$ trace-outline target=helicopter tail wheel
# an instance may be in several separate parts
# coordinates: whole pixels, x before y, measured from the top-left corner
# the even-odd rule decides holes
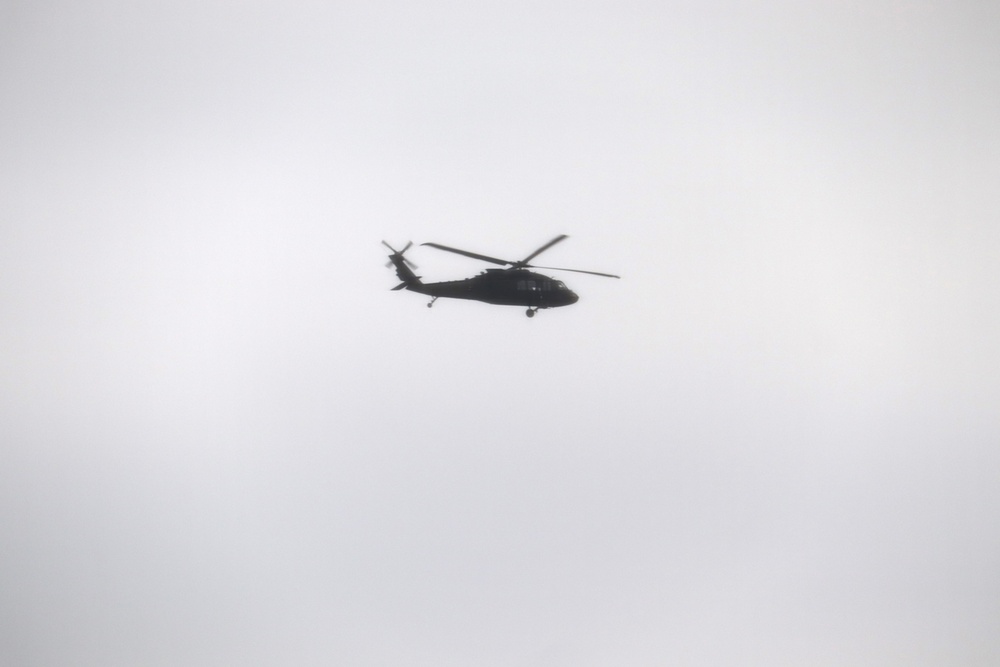
[[[433,297],[430,302],[427,303],[427,307],[430,308],[431,308],[438,297]]]
[[[536,311],[536,309],[529,308],[526,312],[526,316],[530,318],[534,318]]]

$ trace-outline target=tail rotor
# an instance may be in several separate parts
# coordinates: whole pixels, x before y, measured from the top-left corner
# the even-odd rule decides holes
[[[389,260],[385,266],[389,267],[393,265],[393,258],[399,258],[412,269],[416,269],[419,267],[410,260],[404,256],[405,252],[414,244],[410,241],[405,245],[403,249],[398,251],[385,241],[383,239],[382,244],[386,246],[392,253]]]
[[[394,267],[397,275],[402,282],[392,289],[399,290],[404,288],[418,290],[421,288],[422,284],[419,277],[413,271],[418,266],[404,256],[405,252],[413,245],[412,241],[407,243],[401,250],[397,250],[383,240],[382,243],[392,252],[389,256],[389,260],[386,265],[388,267]]]

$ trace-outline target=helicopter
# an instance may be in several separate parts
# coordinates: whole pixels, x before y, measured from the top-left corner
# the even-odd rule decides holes
[[[391,252],[387,266],[394,266],[401,283],[391,290],[407,290],[430,296],[429,309],[440,297],[474,300],[497,305],[509,305],[527,307],[526,314],[531,319],[539,309],[567,306],[576,303],[580,298],[561,281],[529,270],[534,268],[581,273],[619,279],[619,275],[574,269],[535,266],[528,262],[569,236],[563,234],[552,239],[521,260],[510,261],[434,243],[423,243],[422,245],[507,267],[503,268],[490,268],[471,278],[444,282],[424,283],[412,270],[417,267],[403,255],[413,245],[411,241],[398,251],[386,242],[381,241]]]

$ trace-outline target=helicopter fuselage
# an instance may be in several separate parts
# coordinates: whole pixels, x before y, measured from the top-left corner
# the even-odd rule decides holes
[[[442,297],[475,300],[492,304],[521,306],[536,309],[566,306],[577,302],[579,297],[561,281],[538,273],[521,269],[488,269],[478,275],[468,279],[430,283],[411,284],[406,286],[408,290],[438,298]]]

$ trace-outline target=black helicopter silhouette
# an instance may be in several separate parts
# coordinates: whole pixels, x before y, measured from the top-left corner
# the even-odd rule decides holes
[[[553,278],[527,270],[534,268],[582,273],[613,278],[621,278],[612,274],[554,267],[541,267],[529,264],[532,259],[569,236],[559,235],[519,261],[509,261],[433,243],[424,243],[423,245],[508,267],[500,269],[487,269],[478,275],[468,279],[430,283],[424,283],[411,269],[417,267],[404,257],[404,253],[413,245],[411,241],[399,252],[385,241],[381,242],[392,251],[386,266],[394,265],[397,275],[403,282],[391,289],[396,290],[405,289],[433,297],[427,305],[429,309],[437,299],[442,297],[483,301],[490,304],[523,306],[527,307],[526,315],[532,318],[539,309],[566,306],[576,303],[579,297],[562,282]]]

